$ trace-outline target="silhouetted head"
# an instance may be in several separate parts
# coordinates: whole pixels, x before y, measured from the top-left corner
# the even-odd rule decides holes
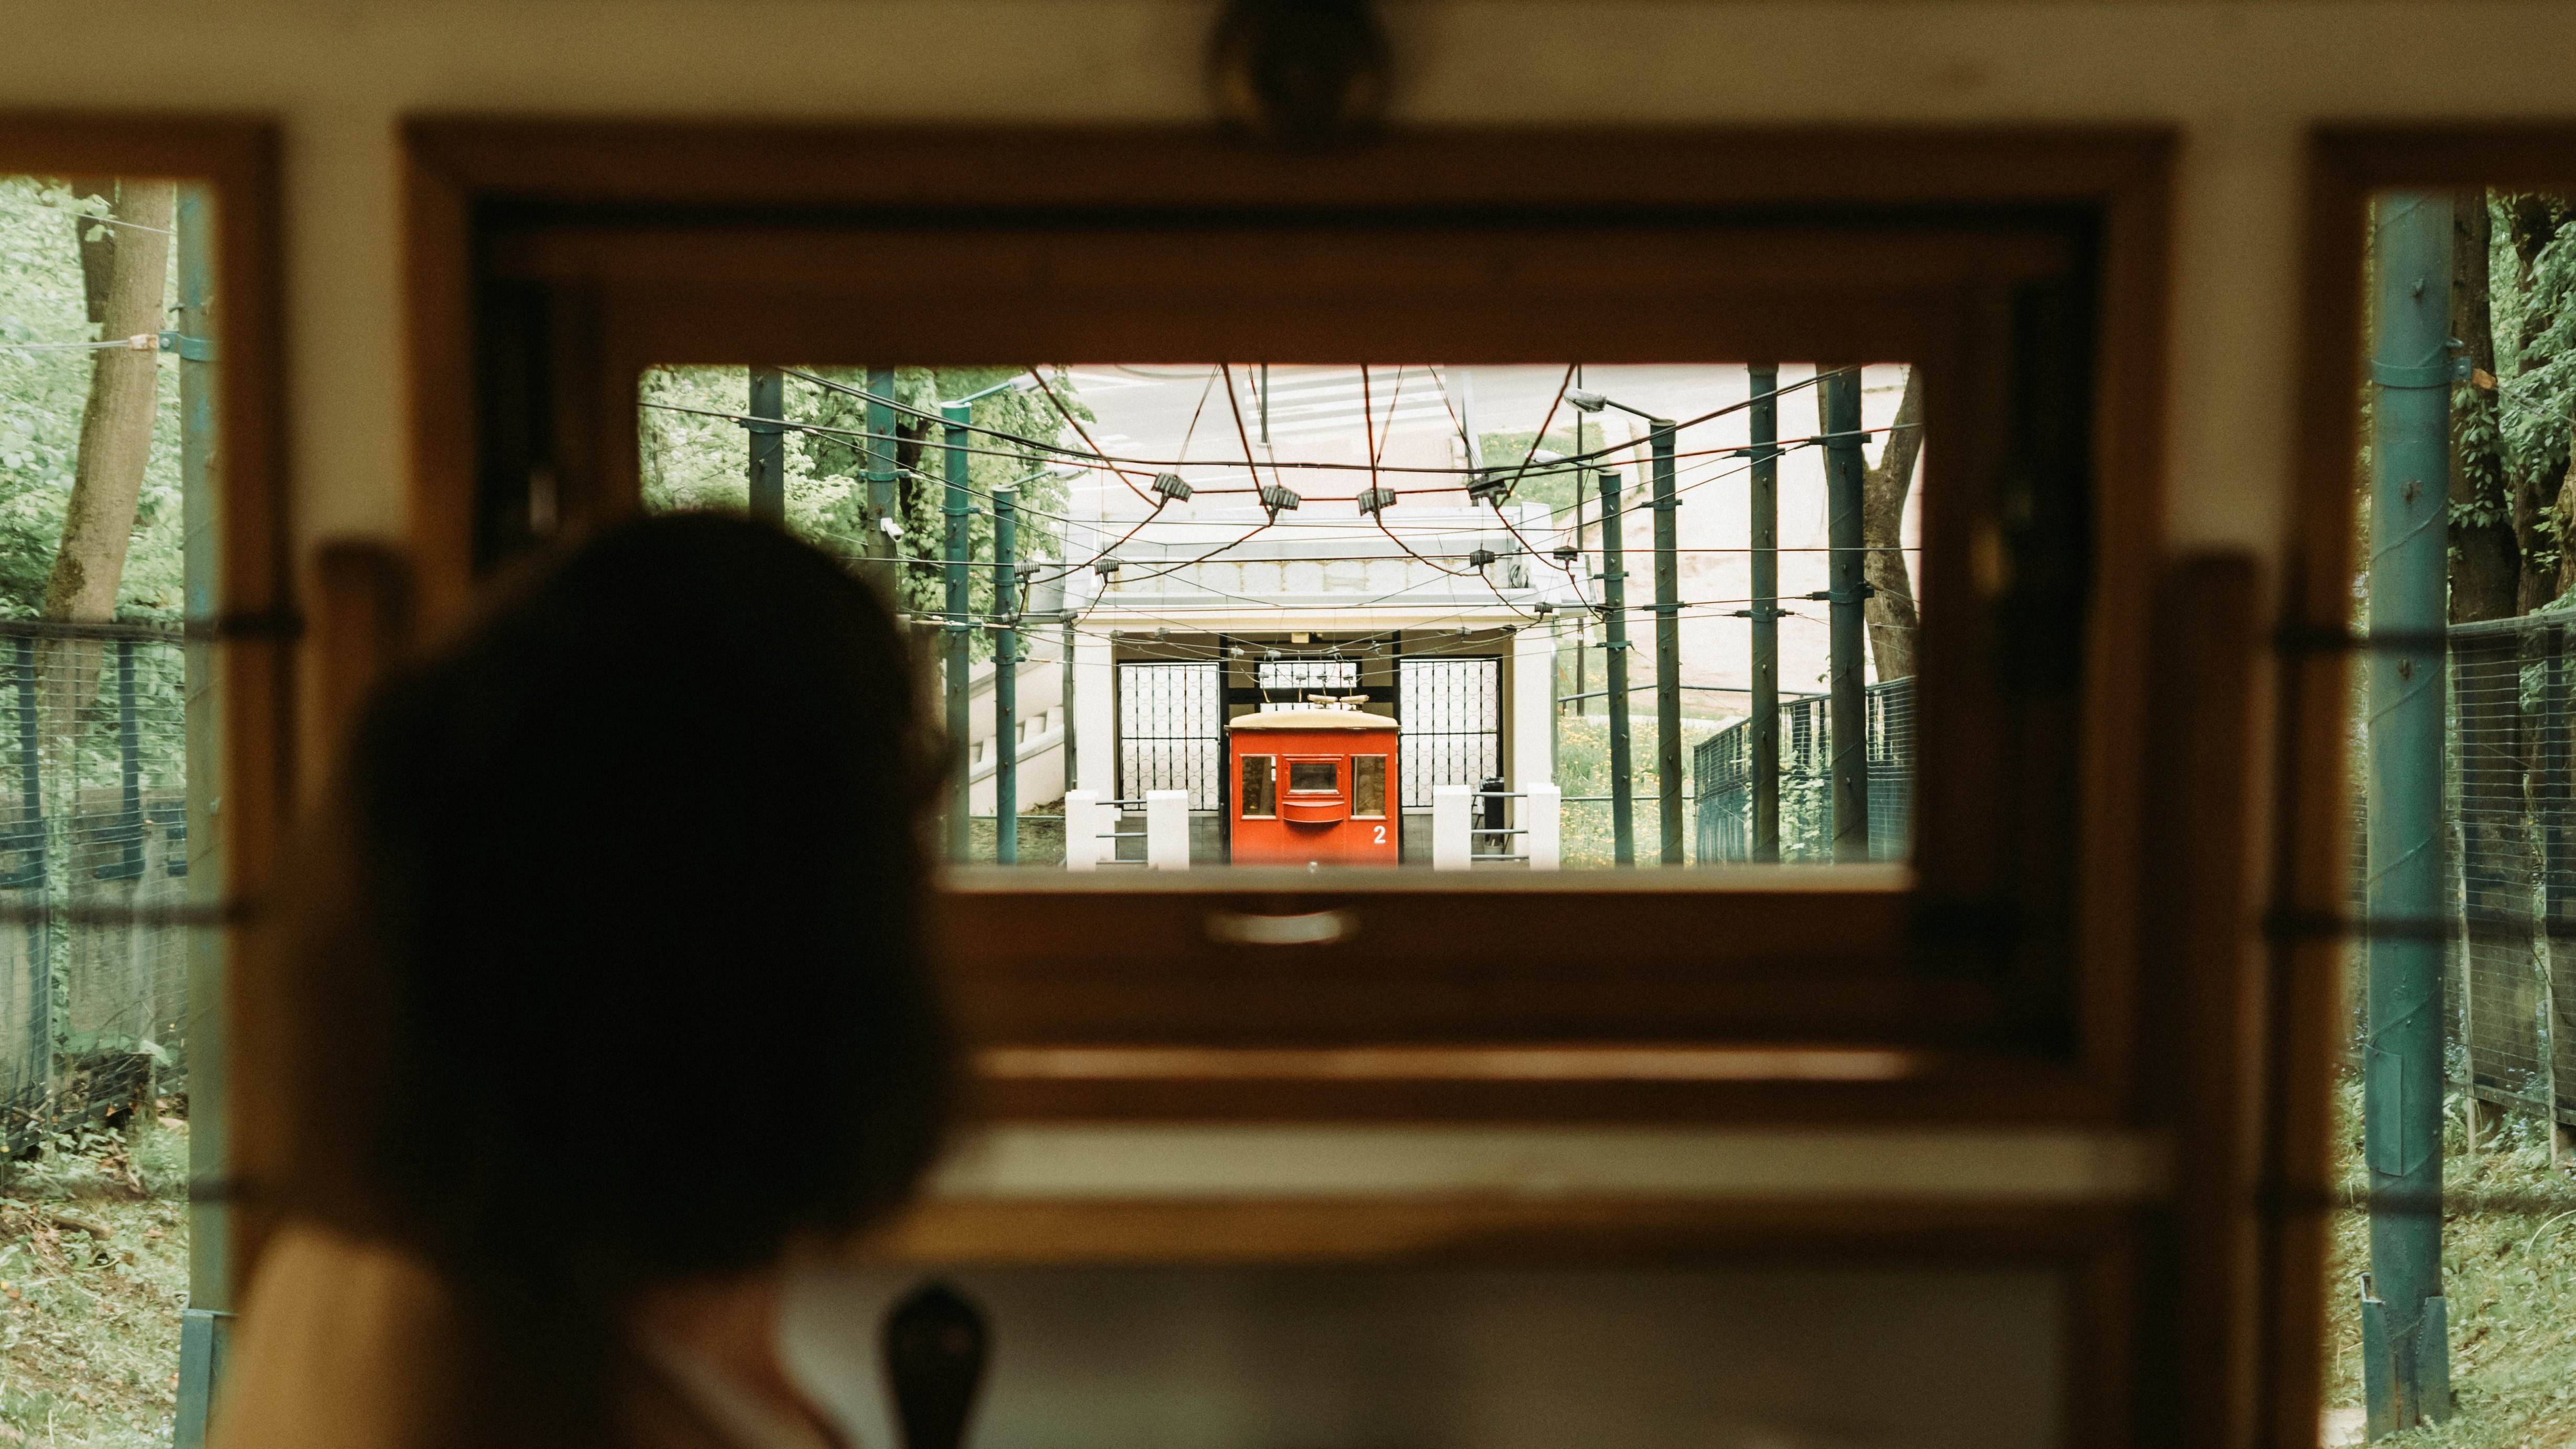
[[[927,877],[919,822],[935,781],[911,664],[888,608],[832,559],[775,529],[730,517],[681,514],[620,525],[518,579],[453,638],[393,672],[364,705],[341,763],[292,953],[300,1105],[289,1193],[306,1212],[410,1246],[458,1277],[622,1290],[772,1264],[795,1235],[848,1233],[900,1202],[936,1151],[950,1108],[952,1048],[923,948]]]

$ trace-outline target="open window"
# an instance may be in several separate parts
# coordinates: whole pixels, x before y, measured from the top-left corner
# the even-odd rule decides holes
[[[1533,471],[1553,430],[1574,455],[1614,445],[1634,455],[1611,500],[1638,513],[1615,567],[1593,488],[1580,572],[1630,576],[1638,660],[1652,652],[1654,529],[1720,494],[1657,498],[1655,401],[1626,383],[1659,366],[1722,369],[1736,427],[1756,359],[1789,359],[1779,384],[1850,399],[1780,398],[1778,443],[1815,458],[1893,429],[1905,379],[1919,375],[1924,482],[1903,551],[1926,611],[1904,699],[1856,687],[1848,720],[1784,700],[1775,734],[1792,760],[1839,727],[1849,823],[1902,771],[1903,845],[1857,840],[1831,869],[1725,863],[1687,875],[1473,868],[1461,879],[1222,861],[1259,778],[1225,762],[1252,717],[1278,706],[1406,716],[1379,768],[1390,826],[1446,788],[1524,797],[1567,702],[1524,687],[1573,663],[1496,622],[1370,654],[1322,627],[1121,626],[1067,717],[1115,778],[1102,801],[1187,796],[1189,871],[956,871],[951,937],[993,1104],[1007,1114],[1460,1113],[1596,1112],[1611,1100],[1689,1115],[1798,1101],[1912,1117],[1974,1113],[2004,1090],[2029,1114],[2094,1120],[2119,1111],[2134,954],[2135,780],[2155,477],[2151,412],[2163,144],[2129,137],[1969,139],[1417,137],[1334,163],[1258,158],[1190,137],[767,135],[802,168],[766,191],[701,134],[420,124],[413,131],[425,276],[421,564],[434,602],[450,605],[526,540],[647,506],[656,434],[638,404],[673,401],[670,379],[739,368],[743,398],[700,409],[732,466],[780,420],[815,457],[840,445],[860,504],[854,547],[930,561],[899,496],[946,487],[950,420],[968,450],[1084,451],[1100,488],[1151,512],[1157,454],[1118,438],[1025,432],[1068,379],[1099,418],[1157,386],[1233,426],[1243,398],[1273,401],[1274,451],[1230,484],[1289,528],[1306,514],[1260,494],[1301,420],[1329,420],[1395,377],[1333,359],[1426,358],[1448,387],[1581,361],[1589,388],[1536,387],[1513,471]],[[1637,807],[1638,852],[1722,853],[1748,785],[1749,736],[1695,735],[1639,710]],[[1122,555],[1058,540],[1015,609],[988,550],[964,611],[1021,632],[1032,691],[1055,643],[1026,609],[1047,574]],[[1298,1052],[1364,1046],[1410,1054],[1403,1082],[1299,1063]],[[1634,439],[1599,434],[1618,407],[1547,420],[1545,398],[1583,391],[1647,414]],[[1711,430],[1687,465],[1750,472],[1762,442]],[[1482,1052],[1542,1042],[1576,1067],[1524,1080]],[[1190,1052],[1259,1047],[1268,1068],[1197,1080]],[[1038,693],[1006,738],[1039,749],[1063,704]],[[1300,768],[1283,746],[1263,804],[1293,809]],[[1532,802],[1514,797],[1486,829],[1505,858]],[[791,372],[779,409],[751,406],[759,370]],[[1092,742],[1082,698],[1113,698],[1111,740]],[[1333,787],[1355,812],[1357,747],[1341,751]],[[1519,555],[1533,590],[1563,562],[1543,548]],[[996,489],[970,458],[957,474],[989,514]],[[1509,563],[1456,559],[1509,597]],[[958,622],[943,596],[919,618],[931,638]],[[1309,923],[1228,935],[1241,914]],[[1856,604],[1867,579],[1805,588]],[[1440,460],[1462,490],[1488,470]],[[1531,197],[1527,175],[1580,177]],[[1235,539],[1222,526],[1176,564]],[[1464,971],[1499,989],[1449,990]]]
[[[0,1400],[0,1437],[123,1435],[142,1412],[199,1436],[232,1297],[235,1252],[257,1238],[257,1199],[231,1189],[255,1174],[260,1152],[232,1130],[263,1041],[236,1007],[255,979],[283,816],[291,794],[293,604],[287,565],[278,378],[274,139],[262,126],[224,122],[0,114],[0,231],[10,260],[0,293],[0,717],[0,1153],[9,1164],[13,1386]],[[95,1252],[34,1253],[71,1219],[88,1223]],[[118,1259],[104,1237],[142,1244]]]

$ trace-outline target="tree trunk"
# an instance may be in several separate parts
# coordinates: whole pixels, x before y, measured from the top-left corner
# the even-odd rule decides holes
[[[1877,464],[1864,473],[1862,512],[1865,578],[1874,591],[1864,609],[1877,678],[1883,681],[1915,674],[1915,649],[1919,619],[1902,544],[1903,519],[1921,447],[1920,368],[1909,368],[1896,417]]]
[[[85,217],[73,221],[83,273],[87,320],[93,327],[104,325],[116,229]],[[119,191],[116,178],[73,178],[68,185],[79,198],[99,197],[113,205]]]
[[[2509,479],[2513,525],[2522,562],[2515,611],[2524,614],[2548,605],[2559,593],[2557,557],[2562,545],[2554,506],[2563,481],[2555,472],[2524,467],[2513,470]],[[2505,215],[2508,239],[2515,253],[2517,290],[2528,293],[2537,256],[2572,219],[2565,201],[2544,193],[2520,193],[2498,198]],[[2528,372],[2534,364],[2533,343],[2555,317],[2547,308],[2535,306],[2525,313],[2518,330],[2516,373]]]
[[[2466,197],[2454,210],[2451,334],[2462,341],[2471,372],[2470,386],[2456,390],[2451,426],[2449,617],[2453,623],[2509,617],[2519,612],[2522,559],[2503,462],[2496,391],[2489,260],[2492,225],[2485,192]]]
[[[157,413],[158,352],[116,348],[94,352],[91,386],[83,413],[74,478],[58,553],[46,587],[43,616],[54,620],[101,621],[113,617]],[[167,181],[118,181],[113,214],[135,225],[109,228],[111,263],[102,316],[102,341],[161,331],[163,325],[176,185]],[[85,272],[92,251],[83,245]]]

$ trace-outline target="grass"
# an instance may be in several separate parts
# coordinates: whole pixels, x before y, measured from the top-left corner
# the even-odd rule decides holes
[[[0,1163],[0,1445],[58,1449],[137,1449],[170,1444],[176,1398],[179,1322],[187,1286],[186,1123],[168,1117],[128,1133],[62,1138],[32,1162]],[[102,1243],[87,1228],[104,1230]]]
[[[1555,780],[1568,798],[1611,794],[1607,714],[1569,715],[1559,717]],[[1660,820],[1655,766],[1656,722],[1653,714],[1631,715],[1631,786],[1634,803],[1633,829],[1638,866],[1652,868],[1659,863]],[[1560,846],[1562,867],[1569,869],[1611,868],[1616,863],[1613,806],[1603,801],[1563,805]],[[1734,721],[1685,718],[1682,722],[1685,807],[1685,855],[1692,849],[1696,818],[1695,805],[1688,799],[1692,749]]]
[[[2449,1307],[2455,1414],[2450,1420],[2377,1441],[2400,1449],[2550,1449],[2576,1444],[2576,1244],[2576,1211],[2446,1213],[2443,1238],[2444,1284]],[[2576,1191],[2552,1162],[2547,1127],[2536,1118],[2520,1114],[2485,1132],[2477,1158],[2467,1156],[2462,1105],[2455,1097],[2447,1136],[2446,1181],[2450,1191],[2563,1199],[2576,1210]],[[2362,1404],[2358,1275],[2368,1267],[2368,1216],[2353,1210],[2337,1216],[2328,1263],[2329,1327],[2326,1404],[2351,1414]],[[2347,1191],[2362,1187],[2359,1090],[2349,1083],[2341,1093],[2339,1150]]]

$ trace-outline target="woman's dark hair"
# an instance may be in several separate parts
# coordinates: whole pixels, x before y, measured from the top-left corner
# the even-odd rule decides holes
[[[771,527],[715,515],[673,515],[619,525],[521,577],[460,633],[382,681],[356,721],[304,879],[288,971],[302,1021],[290,1196],[307,1213],[414,1249],[453,1277],[607,1301],[634,1288],[768,1265],[797,1234],[854,1231],[902,1200],[937,1150],[951,1106],[952,1047],[924,950],[927,873],[920,822],[934,783],[913,667],[888,609],[833,559]]]

